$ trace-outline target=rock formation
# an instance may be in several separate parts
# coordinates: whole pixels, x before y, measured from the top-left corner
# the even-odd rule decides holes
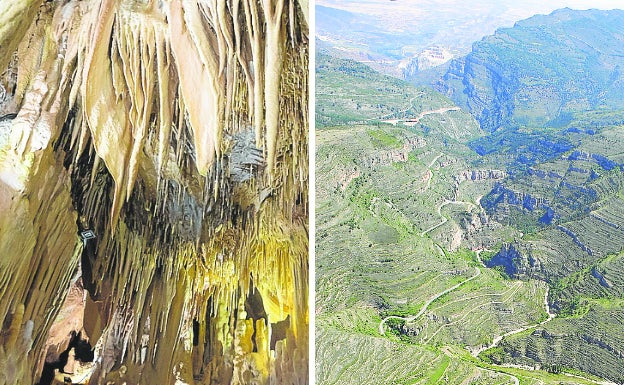
[[[507,176],[506,172],[502,170],[490,169],[484,170],[465,170],[456,176],[455,175],[455,180],[459,183],[469,180],[472,181],[497,180],[503,179]]]
[[[486,262],[486,267],[502,266],[506,274],[515,278],[525,278],[542,269],[539,263],[531,254],[531,250],[518,243],[513,243],[511,244],[503,244],[499,252]]]
[[[434,45],[425,49],[418,54],[402,62],[399,66],[402,72],[402,78],[408,80],[416,76],[419,72],[439,66],[447,62],[453,58],[453,54],[446,48],[438,45]]]
[[[425,147],[426,143],[425,139],[417,137],[408,137],[404,139],[402,147],[394,149],[381,151],[370,156],[366,163],[369,168],[378,164],[382,165],[408,161],[409,153],[415,149]]]
[[[0,233],[0,384],[73,383],[108,384],[300,384],[308,382],[308,193],[308,53],[307,0],[270,0],[140,1],[100,0],[9,1],[0,6]]]

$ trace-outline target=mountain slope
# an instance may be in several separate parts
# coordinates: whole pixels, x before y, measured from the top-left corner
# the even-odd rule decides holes
[[[472,116],[459,108],[448,98],[427,88],[417,87],[395,78],[378,73],[371,68],[354,60],[337,58],[324,53],[318,53],[316,63],[316,125],[321,128],[329,126],[349,124],[376,124],[382,122],[396,123],[397,120],[417,120],[422,129],[426,126],[426,130],[440,133],[444,130],[444,135],[463,141],[480,137],[482,133]],[[438,124],[439,120],[430,117],[441,112],[448,121],[444,128]]]
[[[619,10],[605,11],[591,10],[582,12],[563,9],[546,16],[536,16],[518,23],[512,28],[499,29],[495,34],[475,43],[471,52],[465,57],[455,61],[438,85],[438,89],[469,109],[479,122],[484,130],[494,131],[508,127],[529,126],[558,126],[569,122],[573,113],[588,110],[618,110],[624,107],[624,11]]]
[[[340,342],[346,350],[331,353],[334,360],[320,363],[321,373],[346,373],[360,379],[369,359],[350,357],[349,351],[369,351],[367,338],[382,338],[435,352],[448,358],[445,369],[461,361],[469,366],[457,366],[448,383],[468,381],[464,375],[472,370],[542,369],[528,373],[505,372],[524,382],[565,383],[572,377],[545,378],[556,373],[587,377],[591,374],[621,383],[624,345],[621,337],[623,302],[620,284],[624,271],[624,223],[621,218],[624,196],[624,152],[618,144],[624,140],[622,83],[619,68],[622,57],[622,11],[560,11],[548,16],[535,16],[478,43],[464,60],[454,62],[440,83],[451,99],[469,109],[484,130],[473,135],[455,135],[451,116],[459,111],[449,101],[426,90],[406,87],[349,61],[321,60],[319,86],[324,95],[317,100],[321,116],[333,102],[336,112],[360,115],[319,131],[317,155],[317,294],[318,351],[327,352],[327,343],[356,333],[359,348]],[[404,100],[416,96],[414,89],[443,104],[429,105],[436,113]],[[410,377],[416,383],[436,382],[438,369],[424,368]],[[379,352],[385,362],[400,363],[403,358]],[[337,372],[335,361],[352,363]],[[345,377],[321,377],[323,384]],[[466,362],[461,353],[477,357]]]
[[[581,379],[554,373],[502,366],[484,356],[503,341],[551,323],[553,316],[547,301],[549,289],[543,281],[528,276],[521,280],[510,279],[498,269],[486,268],[481,261],[495,255],[502,242],[522,238],[522,231],[516,226],[498,221],[479,202],[498,185],[512,179],[496,151],[483,156],[471,149],[469,143],[486,139],[473,120],[467,120],[469,135],[455,136],[453,115],[460,112],[446,99],[426,89],[416,89],[394,79],[385,86],[393,91],[387,99],[377,90],[387,79],[351,61],[326,57],[319,59],[317,113],[323,115],[332,102],[342,106],[333,110],[358,116],[339,125],[317,129],[316,171],[316,235],[316,318],[317,384],[350,383],[366,384],[391,383],[427,384],[442,381],[452,384],[471,383],[522,384],[599,383],[586,372]],[[423,107],[407,104],[414,90],[445,104],[431,105],[439,112],[427,114]],[[383,112],[374,102],[392,107],[409,106],[411,116],[423,116],[413,125],[407,125],[403,110]],[[350,102],[360,103],[360,110],[348,106]],[[569,365],[564,368],[570,373],[575,366]]]

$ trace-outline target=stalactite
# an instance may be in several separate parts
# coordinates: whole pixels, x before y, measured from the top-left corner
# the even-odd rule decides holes
[[[34,18],[31,1],[21,20],[4,29],[0,24],[0,41],[10,35],[22,42],[0,47],[0,57],[16,57],[11,69],[17,71],[17,84],[11,98],[18,113],[11,126],[11,142],[0,146],[0,212],[17,213],[17,227],[0,218],[0,294],[9,300],[0,304],[0,318],[6,325],[17,323],[9,338],[0,337],[0,364],[15,365],[0,382],[31,384],[38,380],[45,357],[46,339],[79,264],[86,295],[83,319],[77,327],[95,348],[97,359],[90,367],[90,384],[120,383],[305,383],[307,379],[307,127],[307,14],[301,2],[234,0],[124,2],[120,0],[46,1]],[[259,318],[245,310],[251,292],[260,297],[265,315]],[[271,341],[273,328],[286,328],[279,340]],[[89,229],[96,238],[81,240],[75,235]],[[11,251],[21,258],[3,258]]]
[[[84,66],[84,79],[82,93],[86,119],[90,128],[95,147],[99,155],[103,159],[115,182],[115,190],[113,204],[111,208],[112,227],[116,225],[123,202],[124,190],[128,178],[126,165],[128,161],[131,142],[131,134],[128,129],[127,115],[124,109],[123,103],[119,98],[114,86],[114,81],[120,75],[114,76],[113,69],[120,64],[116,62],[111,63],[108,53],[109,42],[111,38],[117,5],[114,0],[103,0],[95,17],[98,21],[93,30],[93,44],[88,52]],[[117,144],[113,147],[113,138]]]
[[[219,151],[217,145],[220,135],[223,113],[220,109],[223,97],[223,91],[218,87],[219,81],[217,52],[210,52],[215,44],[210,44],[208,37],[204,34],[197,3],[189,2],[183,3],[173,0],[169,6],[169,24],[171,35],[176,37],[171,42],[180,80],[181,90],[189,116],[190,124],[193,130],[195,146],[197,153],[196,161],[200,174],[205,175],[214,161],[215,153]],[[198,88],[203,91],[199,93],[195,92]]]
[[[265,80],[264,71],[264,52],[262,44],[264,37],[262,33],[263,29],[259,20],[261,16],[258,9],[257,1],[253,0],[242,0],[245,11],[246,28],[251,47],[251,56],[253,76],[254,108],[254,125],[256,132],[256,143],[262,143],[262,135],[264,128],[264,109],[265,105],[264,92],[264,84]]]
[[[267,162],[270,170],[272,169],[275,163],[277,140],[278,136],[280,95],[279,91],[280,87],[283,62],[283,46],[284,42],[283,33],[283,16],[284,0],[263,0],[262,3],[266,17],[265,58],[265,79],[264,88],[266,108],[266,124]]]

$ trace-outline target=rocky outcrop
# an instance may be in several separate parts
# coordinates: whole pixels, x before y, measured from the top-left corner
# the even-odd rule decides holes
[[[620,227],[621,226],[608,220],[594,213],[590,213],[589,215],[593,218],[605,224],[610,227],[614,228],[615,229],[619,229]]]
[[[596,163],[606,170],[609,171],[619,166],[616,162],[609,159],[605,156],[600,154],[590,153],[583,151],[578,151],[578,150],[571,153],[568,157],[569,160],[578,160],[591,161]]]
[[[562,225],[558,225],[557,228],[566,234],[571,237],[574,242],[580,249],[584,251],[591,256],[593,255],[593,252],[588,246],[581,242],[577,235],[572,231],[566,227]]]
[[[409,154],[412,150],[426,146],[426,142],[425,139],[418,137],[409,137],[404,139],[403,146],[400,148],[379,152],[369,157],[366,162],[369,167],[400,162],[405,162],[409,159]]]
[[[584,334],[580,337],[587,343],[596,345],[601,348],[611,353],[616,356],[620,359],[624,359],[624,351],[618,349],[612,346],[606,342],[601,340],[601,339],[591,335]]]
[[[603,273],[601,273],[595,266],[591,271],[592,276],[595,278],[599,281],[600,285],[606,288],[610,288],[613,286],[611,282],[605,277]]]
[[[539,222],[543,224],[548,225],[552,224],[555,220],[559,218],[559,217],[554,210],[550,207],[546,207],[545,213],[539,218]]]
[[[488,169],[486,170],[465,170],[455,177],[455,180],[459,183],[466,181],[474,181],[495,180],[499,180],[504,179],[508,174],[502,170]]]
[[[521,207],[529,211],[533,211],[539,208],[546,208],[550,205],[546,200],[541,197],[536,197],[528,193],[513,190],[500,183],[498,183],[488,195],[487,199],[482,200],[482,206],[487,210],[494,210],[498,204],[504,203]]]
[[[4,94],[1,108],[15,108],[0,148],[0,320],[4,326],[0,338],[0,384],[62,383],[67,376],[72,383],[109,384],[303,384],[308,382],[308,206],[308,35],[305,2],[194,3],[181,1],[130,3],[114,0],[7,2],[0,13],[0,81]]]
[[[445,63],[452,59],[453,56],[451,52],[445,48],[440,46],[433,46],[424,50],[399,66],[402,72],[403,79],[409,79],[417,75],[421,71],[433,68]]]
[[[353,180],[361,176],[361,174],[360,170],[355,167],[353,169],[344,171],[344,172],[339,175],[338,176],[338,181],[337,186],[341,191],[345,191],[348,186],[351,182]]]
[[[541,264],[531,256],[530,250],[524,248],[521,244],[515,243],[501,245],[501,250],[485,263],[487,267],[502,266],[506,274],[514,278],[518,278],[531,276],[537,271],[541,271]]]

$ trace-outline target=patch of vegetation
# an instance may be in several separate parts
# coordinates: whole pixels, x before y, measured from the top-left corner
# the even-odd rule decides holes
[[[390,226],[384,224],[380,224],[377,230],[370,233],[368,236],[371,242],[378,244],[394,244],[398,242],[400,238],[399,232],[394,228]]]
[[[379,129],[369,129],[365,132],[370,136],[373,143],[376,147],[381,148],[389,147],[394,148],[400,147],[403,144],[400,140],[383,130]]]
[[[528,336],[513,336],[501,343],[500,358],[502,362],[510,362],[523,365],[538,366],[546,370],[558,370],[568,372],[578,370],[590,373],[620,383],[624,380],[621,370],[616,369],[622,360],[620,352],[624,342],[622,338],[624,310],[620,305],[605,307],[598,303],[589,303],[589,309],[582,314],[572,317],[558,318],[536,330]]]
[[[427,385],[432,385],[438,383],[438,382],[442,377],[445,373],[450,363],[450,358],[446,356],[444,356],[441,363],[437,366],[435,370],[431,373],[431,377],[427,380]]]

